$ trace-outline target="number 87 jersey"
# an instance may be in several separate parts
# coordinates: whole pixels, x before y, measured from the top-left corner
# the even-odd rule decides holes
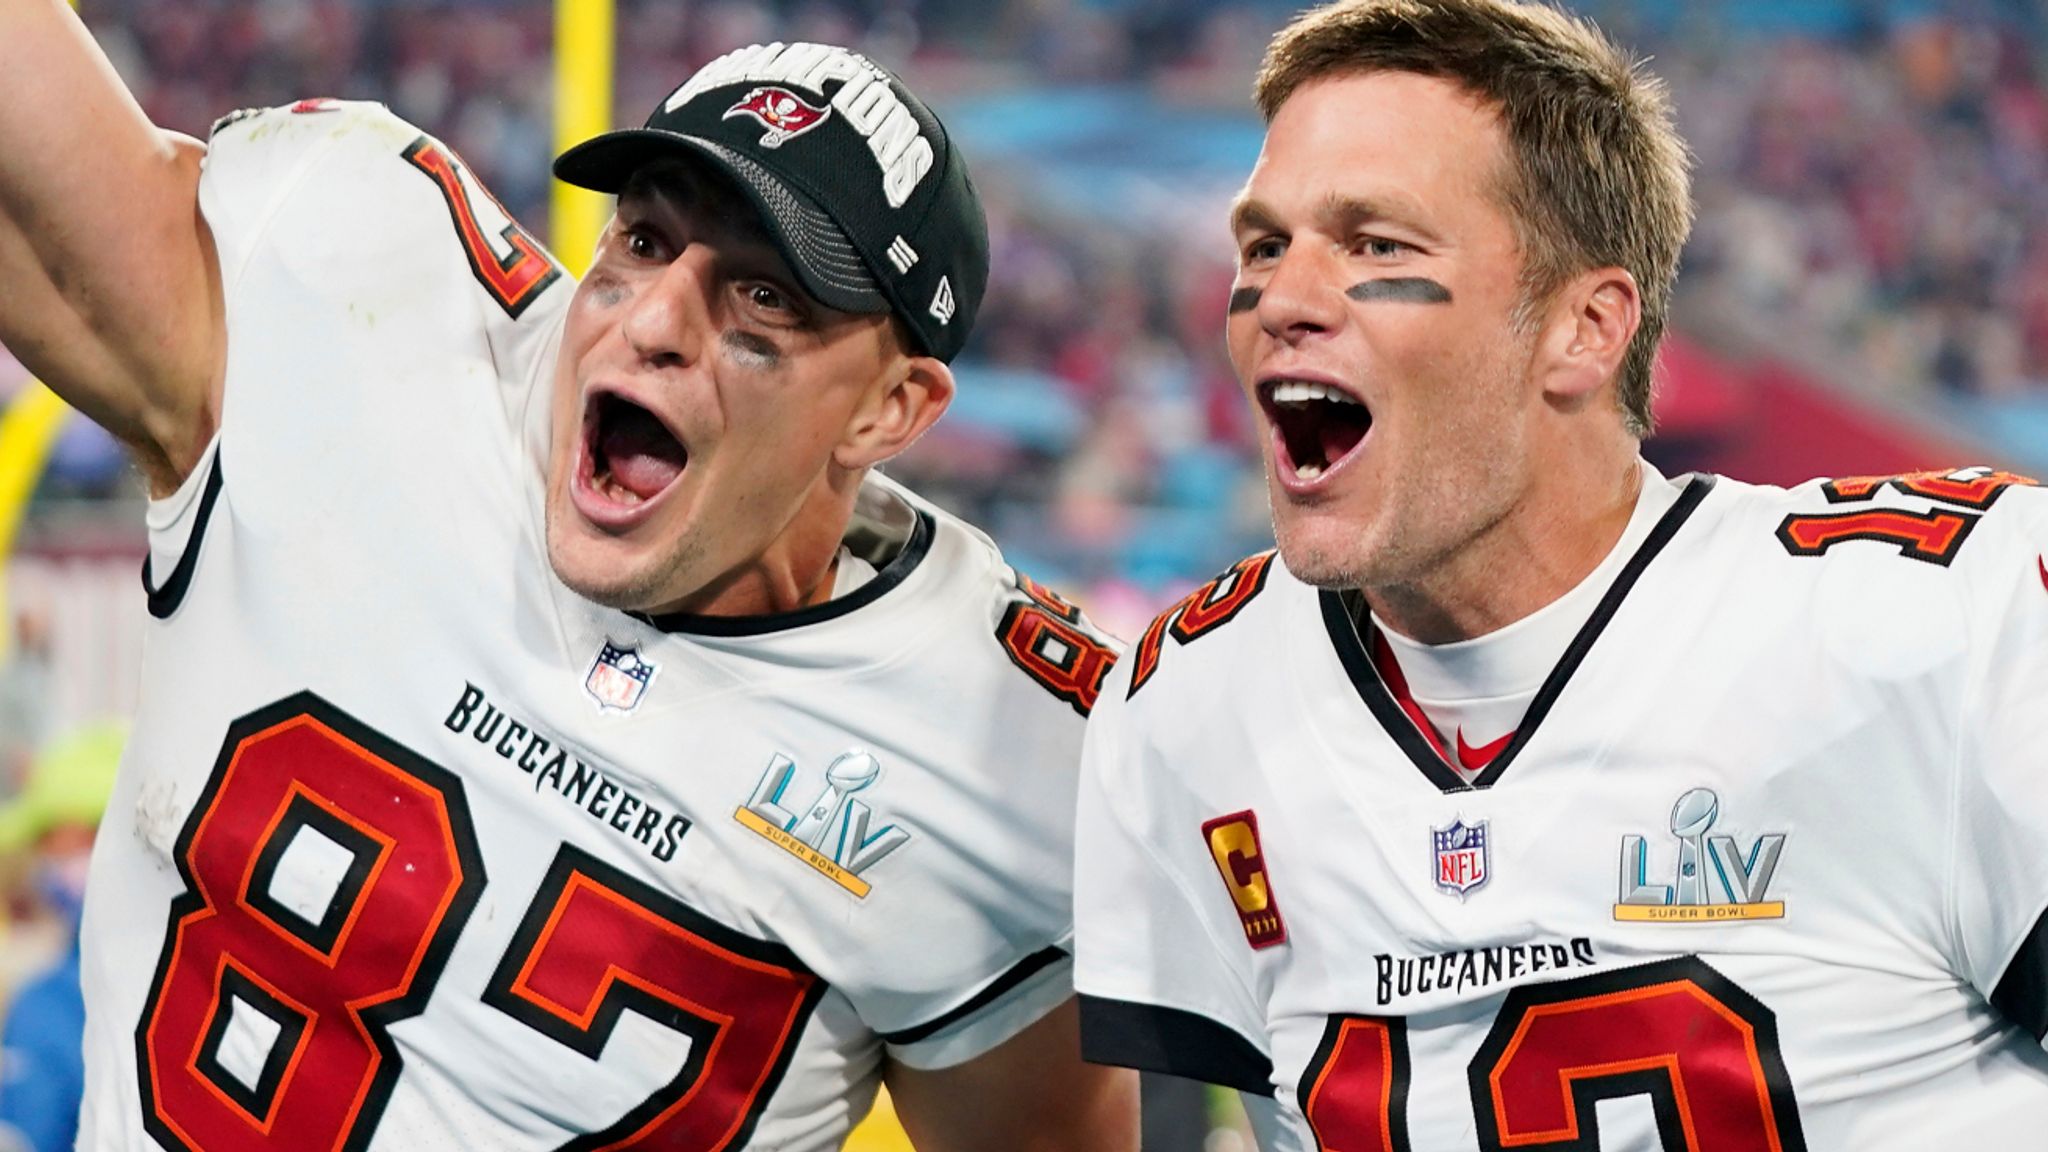
[[[140,715],[96,845],[82,935],[87,1080],[80,1146],[90,1152],[348,1152],[661,1148],[681,1152],[836,1149],[873,1098],[883,1064],[947,1069],[991,1050],[1070,997],[1070,823],[1082,722],[1114,654],[1070,605],[1012,572],[986,538],[879,476],[863,483],[841,567],[869,566],[867,582],[811,609],[746,619],[630,615],[581,600],[552,576],[544,544],[541,485],[556,347],[572,285],[444,146],[376,106],[312,101],[234,119],[215,131],[199,193],[220,254],[229,321],[229,366],[218,436],[182,491],[151,509],[150,595]]]
[[[1245,561],[1159,619],[1107,684],[1087,737],[1077,842],[1077,975],[1087,1056],[1226,1084],[1265,1098],[1266,1147],[1314,1152],[1772,1152],[2038,1146],[2048,1111],[2048,727],[2048,497],[2018,477],[1977,469],[1771,489],[1697,477],[1627,561],[1539,691],[1508,746],[1472,779],[1450,770],[1381,677],[1345,596],[1304,586],[1268,556]]]

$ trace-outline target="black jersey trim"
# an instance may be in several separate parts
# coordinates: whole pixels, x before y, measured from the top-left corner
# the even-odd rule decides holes
[[[1496,782],[1528,743],[1570,679],[1650,563],[1661,553],[1714,487],[1716,476],[1696,474],[1634,553],[1541,685],[1509,745],[1469,785],[1454,772],[1421,734],[1381,680],[1349,607],[1354,594],[1325,590],[1319,593],[1325,627],[1355,690],[1383,728],[1429,781],[1446,793],[1486,788]]]
[[[899,552],[867,583],[845,596],[793,611],[747,616],[716,616],[688,613],[648,614],[630,613],[637,619],[665,632],[722,637],[754,636],[795,629],[844,616],[874,602],[905,581],[928,555],[936,533],[935,521],[927,511],[916,509],[916,519],[910,537]]]
[[[1083,1060],[1173,1075],[1219,1085],[1262,1096],[1274,1096],[1272,1062],[1238,1031],[1208,1017],[1186,1010],[1092,996],[1084,993],[1078,996]]]
[[[149,613],[157,620],[168,619],[180,606],[193,580],[202,542],[223,484],[221,450],[217,445],[200,498],[193,527],[177,563],[162,587],[154,584],[152,556],[145,556],[141,574]]]
[[[1991,1003],[2011,1021],[2029,1032],[2038,1040],[2048,1040],[2048,912],[2044,912],[2002,974],[1991,997]]]
[[[911,1044],[927,1038],[980,1011],[1047,967],[1066,958],[1066,951],[1056,946],[1050,946],[1026,957],[1011,967],[967,1001],[930,1021],[897,1031],[877,1033],[881,1040],[894,1045]]]
[[[1352,594],[1323,590],[1318,594],[1325,627],[1355,691],[1386,732],[1430,782],[1447,793],[1469,788],[1427,741],[1385,687],[1357,627],[1351,605],[1355,599]],[[1519,729],[1515,741],[1496,758],[1505,759],[1515,751],[1521,736]]]

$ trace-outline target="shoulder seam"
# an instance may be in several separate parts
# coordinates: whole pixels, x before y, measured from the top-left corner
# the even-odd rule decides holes
[[[1960,892],[1964,797],[1965,747],[1974,730],[1970,723],[1991,688],[1995,642],[1977,636],[1968,658],[1968,676],[1951,720],[1952,734],[1946,763],[1947,807],[1944,822],[1942,894],[1944,928],[1949,937],[1954,959],[1967,980],[1973,964]],[[2022,571],[1984,589],[1964,580],[1961,594],[1966,600],[1982,592],[1998,592],[2000,621],[2006,619],[2015,596],[2029,596],[2034,579],[2048,586],[2048,538],[2014,550]],[[2013,508],[2022,530],[2006,532],[2021,544],[2031,539],[2023,529],[2029,523],[2048,529],[2048,498],[2035,505],[2030,493],[2048,494],[2048,488],[2031,486],[2003,493],[2008,497],[2023,493],[2022,500],[1999,502],[2007,508]],[[2030,937],[2024,933],[2011,943],[2013,951],[1999,961],[2008,968],[2030,945]],[[2025,563],[2030,550],[2039,573]],[[2038,932],[2042,924],[2030,925]]]
[[[307,149],[284,179],[276,183],[254,227],[249,231],[247,244],[243,245],[236,268],[221,267],[221,287],[224,300],[231,300],[248,263],[259,249],[277,217],[298,187],[308,176],[316,162],[325,158],[332,145],[331,140],[324,140]],[[210,158],[218,131],[209,137],[207,148]],[[283,112],[281,107],[264,110],[267,114]],[[215,249],[218,254],[219,245],[216,240]]]

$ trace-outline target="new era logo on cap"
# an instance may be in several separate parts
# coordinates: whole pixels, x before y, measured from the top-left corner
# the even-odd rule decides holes
[[[893,312],[906,325],[918,350],[946,361],[957,355],[972,328],[988,277],[988,239],[981,206],[956,143],[931,110],[895,76],[858,53],[830,45],[779,42],[742,48],[714,61],[675,90],[640,129],[608,133],[578,146],[557,159],[556,175],[570,183],[617,194],[637,170],[658,160],[680,155],[727,173],[751,199],[802,288],[828,307],[859,313]]]

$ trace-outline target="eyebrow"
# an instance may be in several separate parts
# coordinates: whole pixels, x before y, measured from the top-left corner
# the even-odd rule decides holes
[[[1421,222],[1422,212],[1420,206],[1392,200],[1332,192],[1325,195],[1315,206],[1311,219],[1325,231],[1337,235],[1345,234],[1362,225],[1380,222],[1390,223],[1411,231],[1427,241],[1437,241],[1441,236]],[[1249,231],[1284,233],[1289,231],[1280,221],[1278,211],[1250,195],[1241,195],[1231,206],[1231,226],[1234,233]]]
[[[1318,218],[1353,224],[1368,222],[1387,221],[1399,223],[1412,227],[1416,226],[1415,217],[1420,214],[1388,200],[1331,193],[1318,206]]]
[[[1246,194],[1241,194],[1233,201],[1230,212],[1230,226],[1233,233],[1251,230],[1266,232],[1283,231],[1278,222],[1277,213],[1264,203]]]

